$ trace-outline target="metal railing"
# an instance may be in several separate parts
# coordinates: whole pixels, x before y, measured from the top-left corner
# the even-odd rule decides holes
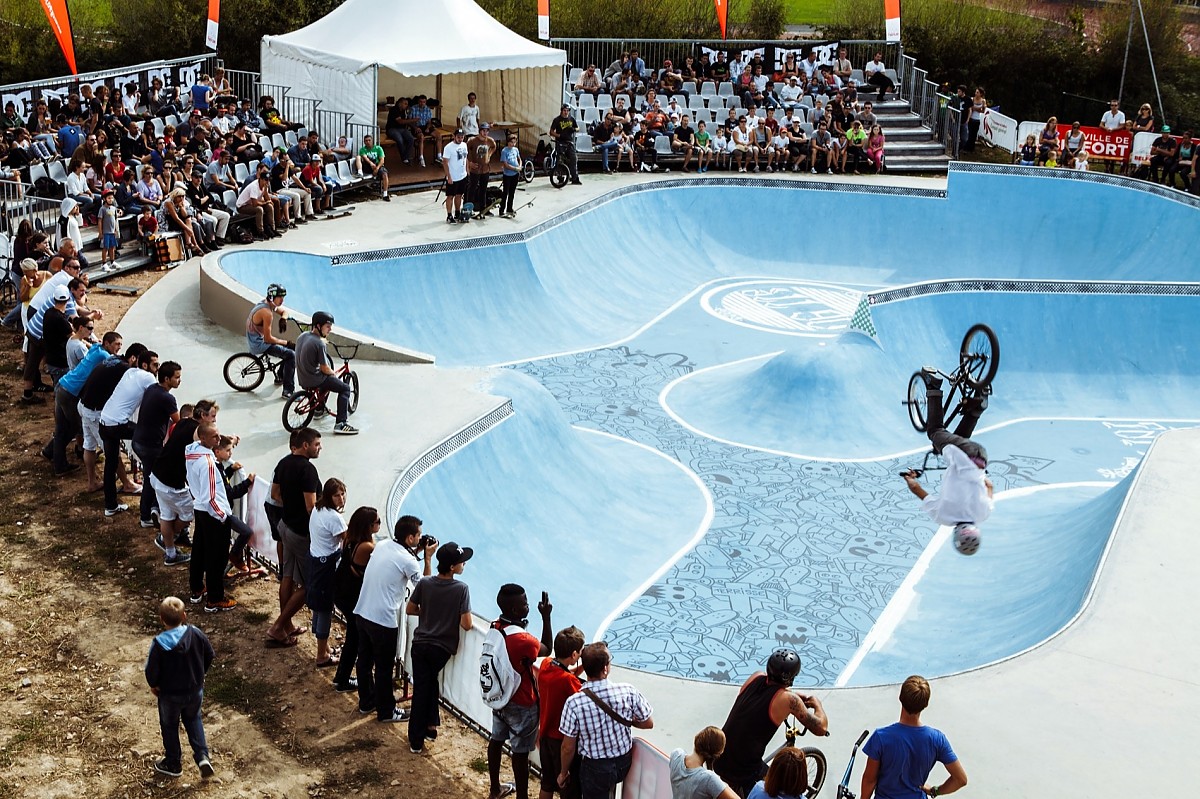
[[[11,181],[0,181],[0,206],[3,210],[0,214],[0,232],[14,233],[22,221],[29,220],[35,231],[45,232],[55,243],[58,239],[58,225],[62,200],[58,199],[41,197],[31,194],[34,187]]]
[[[226,69],[225,74],[230,83],[232,89],[239,99],[248,98],[257,106],[259,98],[258,89],[259,73],[250,71]]]
[[[699,58],[702,47],[730,53],[761,48],[806,53],[812,46],[830,43],[836,40],[747,40],[683,39],[602,39],[560,38],[550,40],[550,46],[565,50],[571,67],[584,67],[593,63],[602,71],[625,53],[636,49],[648,68],[658,69],[668,57],[677,65],[682,65],[687,54]],[[875,52],[883,52],[883,62],[902,76],[904,72],[902,61],[902,48],[899,43],[891,43],[879,40],[845,40],[836,42],[847,49],[847,56],[855,68],[861,69],[873,56]]]
[[[943,95],[938,95],[940,109],[938,126],[935,131],[937,139],[943,143],[947,156],[954,160],[958,159],[961,136],[961,112],[950,105],[951,96]]]
[[[210,74],[218,63],[214,54],[199,54],[171,59],[154,61],[133,65],[70,76],[61,76],[14,84],[0,85],[0,93],[8,94],[30,89],[56,87],[66,84],[81,84],[85,83],[97,85],[101,82],[107,82],[146,70],[162,69],[181,64],[193,63],[199,60],[203,62],[202,69]]]
[[[346,126],[347,133],[346,135],[352,139],[355,151],[363,145],[364,137],[370,134],[376,144],[380,144],[378,127],[377,124],[348,122]]]

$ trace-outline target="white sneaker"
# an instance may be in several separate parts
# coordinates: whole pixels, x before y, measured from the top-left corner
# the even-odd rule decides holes
[[[832,169],[827,169],[826,172],[826,174],[830,174],[831,175],[833,174]]]
[[[812,174],[817,174],[817,171],[815,167],[814,167],[810,170]]]
[[[426,163],[423,155],[419,157],[419,164],[422,168],[426,167]]]

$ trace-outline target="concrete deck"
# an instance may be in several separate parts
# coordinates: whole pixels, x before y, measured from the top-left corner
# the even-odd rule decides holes
[[[1192,671],[1200,659],[1200,634],[1187,611],[1196,604],[1197,567],[1179,521],[1200,517],[1200,493],[1177,488],[1200,450],[1200,430],[1168,432],[1150,450],[1114,536],[1091,600],[1072,627],[1029,653],[976,671],[936,680],[927,722],[946,730],[970,777],[969,795],[1107,797],[1167,791],[1199,737],[1183,730],[1183,722],[1200,715],[1200,680]],[[338,476],[348,484],[350,506],[372,504],[382,511],[396,475],[421,453],[504,401],[475,390],[486,370],[359,362],[364,394],[353,423],[364,431],[359,437],[327,437],[318,468],[323,477]],[[287,450],[278,390],[268,385],[251,394],[234,393],[222,382],[221,367],[228,355],[244,348],[244,338],[212,324],[199,308],[198,262],[190,262],[168,274],[133,306],[120,327],[127,341],[143,341],[161,356],[184,364],[181,398],[211,397],[221,404],[220,428],[243,436],[236,456],[253,471],[266,474]],[[630,181],[624,176],[585,176],[585,186],[555,190],[541,177],[518,195],[519,218],[448,226],[431,192],[395,197],[391,203],[366,202],[347,220],[311,223],[276,241],[251,245],[256,248],[324,254],[410,245],[520,230]],[[689,745],[692,735],[705,725],[723,721],[736,689],[639,673],[623,673],[645,691],[656,708],[656,727],[645,736],[663,750]],[[824,741],[801,740],[826,751],[831,771],[823,796],[831,796],[857,733],[896,720],[896,687],[821,690],[834,734]],[[945,189],[945,180],[865,177],[846,181]],[[429,529],[445,541],[456,535],[430,520]],[[331,417],[315,425],[329,434]],[[852,783],[856,791],[861,762]]]

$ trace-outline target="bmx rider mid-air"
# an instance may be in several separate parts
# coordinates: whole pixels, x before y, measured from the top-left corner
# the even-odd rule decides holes
[[[953,433],[945,429],[942,382],[934,370],[926,369],[924,373],[928,414],[926,431],[935,452],[947,462],[940,493],[930,494],[918,482],[919,472],[909,470],[903,476],[909,490],[922,501],[922,508],[932,519],[940,524],[954,527],[955,548],[963,554],[973,554],[979,547],[979,532],[976,525],[986,521],[993,509],[993,485],[986,475],[987,457],[986,448],[969,438],[987,404],[986,391],[975,392],[962,400],[962,419]]]

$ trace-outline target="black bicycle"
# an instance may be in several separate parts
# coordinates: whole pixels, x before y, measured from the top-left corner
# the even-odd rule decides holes
[[[6,312],[10,309],[18,302],[19,296],[18,286],[14,281],[11,273],[9,269],[5,268],[2,276],[0,276],[0,309]]]
[[[223,373],[226,383],[235,390],[244,392],[253,391],[261,385],[268,373],[273,375],[275,384],[282,384],[282,376],[280,370],[284,362],[281,358],[269,354],[255,355],[249,352],[242,352],[229,357],[224,365]]]
[[[933,367],[927,367],[914,373],[909,381],[907,399],[903,402],[907,406],[911,424],[917,432],[923,433],[927,431],[928,405],[925,377],[931,375],[944,379],[948,384],[944,394],[943,407],[949,409],[943,420],[947,427],[961,414],[964,401],[970,398],[991,393],[991,385],[999,366],[1000,349],[998,338],[991,328],[984,324],[976,324],[967,331],[960,346],[959,364],[953,372],[947,374]]]
[[[570,179],[569,166],[559,158],[559,149],[574,148],[574,143],[555,146],[555,142],[548,134],[542,133],[538,151],[533,158],[524,160],[521,176],[526,183],[531,183],[536,175],[536,171],[539,165],[553,187],[561,189]]]
[[[297,390],[285,403],[282,414],[283,424],[287,431],[292,432],[307,427],[317,414],[336,416],[336,407],[328,408],[327,401],[330,392],[324,389],[315,388]],[[342,360],[342,364],[333,375],[350,386],[349,414],[353,414],[356,410],[359,402],[360,384],[358,375],[350,369],[350,361],[356,357],[358,345],[347,345],[345,353],[335,342],[328,342],[333,348],[338,358]]]
[[[805,766],[807,773],[807,788],[804,792],[804,796],[808,799],[815,799],[822,787],[826,778],[827,766],[825,755],[821,750],[815,747],[800,747],[805,756]],[[789,717],[785,722],[785,742],[767,757],[764,762],[769,764],[782,749],[795,746],[797,737],[806,734],[809,730],[797,724]]]

